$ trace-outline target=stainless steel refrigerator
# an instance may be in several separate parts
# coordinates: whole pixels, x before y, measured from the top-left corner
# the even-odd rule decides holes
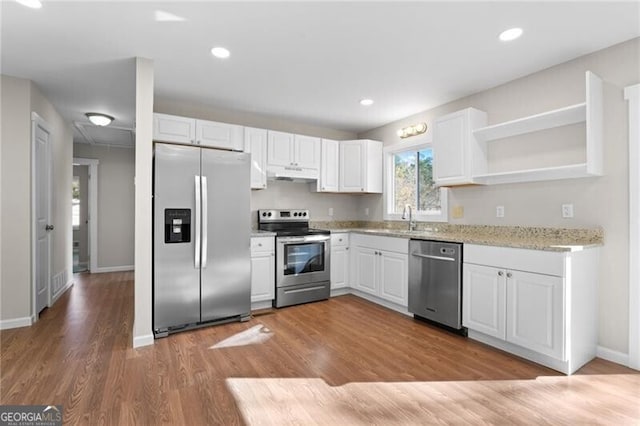
[[[154,216],[153,300],[154,334],[157,339],[171,333],[214,323],[248,319],[250,312],[250,154],[204,148],[156,143],[154,151],[154,183],[153,194]]]

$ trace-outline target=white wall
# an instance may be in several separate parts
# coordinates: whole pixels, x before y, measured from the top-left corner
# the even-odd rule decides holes
[[[134,185],[135,163],[135,150],[117,147],[106,147],[80,143],[75,143],[73,147],[73,156],[79,158],[95,159],[99,160],[98,169],[98,254],[97,263],[98,269],[103,268],[126,267],[134,265],[134,212],[135,189]]]
[[[69,280],[71,276],[72,254],[71,200],[72,132],[70,127],[35,85],[28,80],[1,75],[2,97],[1,123],[2,177],[1,195],[2,199],[2,257],[0,289],[0,320],[5,321],[25,318],[31,316],[31,214],[31,111],[35,112],[47,122],[51,131],[52,183],[52,223],[56,229],[51,233],[51,278],[61,273]]]
[[[423,121],[430,127],[436,117],[471,106],[486,111],[492,124],[584,101],[584,72],[590,69],[604,80],[604,177],[481,187],[477,186],[450,189],[449,206],[464,206],[464,217],[450,223],[567,227],[603,227],[605,234],[605,246],[602,251],[599,299],[599,345],[615,351],[627,353],[628,329],[628,160],[627,106],[623,98],[623,87],[640,82],[640,38],[632,40],[539,72],[359,135],[359,137],[381,140],[387,145],[402,143],[395,132],[402,127]],[[528,147],[524,149],[552,149],[557,146],[563,155],[570,156],[573,142],[557,134],[547,133],[539,146]],[[369,195],[362,198],[358,209],[370,208],[373,219],[382,220],[382,197]],[[563,219],[560,213],[562,203],[574,203],[575,218]],[[495,217],[496,205],[505,205],[505,216],[502,220]]]
[[[152,163],[153,103],[154,73],[152,60],[141,58],[136,58],[136,83],[135,158],[135,242],[134,307],[133,347],[153,344],[152,317]]]
[[[31,85],[28,80],[1,76],[1,141],[0,145],[2,165],[2,186],[0,190],[2,201],[2,238],[1,242],[3,255],[0,267],[0,320],[6,320],[29,317],[31,313],[31,294],[30,203],[30,133],[31,118],[30,95]]]

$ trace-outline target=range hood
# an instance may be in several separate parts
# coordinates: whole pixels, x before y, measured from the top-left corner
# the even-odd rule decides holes
[[[267,180],[279,180],[297,182],[305,182],[305,183],[318,181],[318,170],[287,166],[268,166],[267,171]]]

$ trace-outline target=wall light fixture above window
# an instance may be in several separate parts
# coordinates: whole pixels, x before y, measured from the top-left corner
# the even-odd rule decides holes
[[[110,124],[114,119],[114,117],[105,114],[99,113],[87,113],[85,114],[88,118],[94,125],[101,126],[106,126]]]
[[[427,129],[427,124],[423,122],[414,125],[403,128],[397,131],[397,135],[402,138],[407,138],[413,136],[419,135],[425,133]]]

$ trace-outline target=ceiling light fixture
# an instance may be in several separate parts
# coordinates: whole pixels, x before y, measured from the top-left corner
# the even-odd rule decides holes
[[[521,28],[512,28],[504,31],[499,35],[499,39],[502,41],[510,41],[514,40],[518,38],[522,35],[523,31]]]
[[[211,49],[211,51],[212,55],[218,58],[224,59],[229,57],[231,52],[227,49],[223,47],[215,47]]]
[[[158,22],[181,22],[186,20],[185,18],[162,10],[156,10],[154,14],[155,16],[155,20]]]
[[[361,105],[364,106],[369,106],[373,104],[375,102],[371,99],[361,99],[360,102]]]
[[[406,138],[417,135],[425,133],[427,129],[427,124],[423,122],[414,125],[403,128],[397,131],[397,135],[401,138]]]
[[[105,114],[99,113],[87,113],[85,114],[88,118],[94,125],[101,126],[106,126],[110,124],[114,119],[114,117]]]
[[[42,4],[40,0],[16,0],[16,2],[30,8],[36,9],[40,9],[42,6]]]

